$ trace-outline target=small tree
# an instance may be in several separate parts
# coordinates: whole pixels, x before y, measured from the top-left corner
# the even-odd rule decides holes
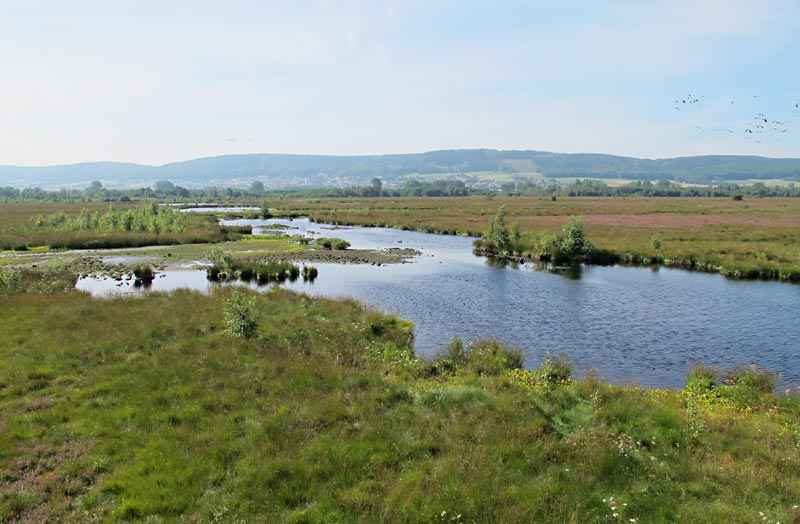
[[[556,244],[562,258],[571,261],[587,255],[593,250],[592,244],[586,239],[584,222],[579,218],[573,217],[564,227],[558,236]]]
[[[507,251],[510,246],[510,240],[506,220],[506,209],[504,204],[498,209],[497,213],[490,223],[488,228],[484,236],[487,242],[487,246],[492,253],[501,253]]]
[[[223,302],[223,315],[225,327],[225,331],[228,335],[239,338],[252,338],[256,333],[258,325],[253,315],[253,309],[255,305],[255,297],[244,294],[241,290],[235,288],[231,290],[231,296]]]
[[[511,241],[517,243],[521,240],[522,236],[521,226],[519,220],[517,220],[512,223],[510,234]]]
[[[254,196],[261,196],[265,189],[263,182],[257,180],[252,182],[249,189],[249,193]]]
[[[267,201],[262,201],[260,205],[260,214],[262,219],[268,219],[272,216],[269,210],[269,206]]]

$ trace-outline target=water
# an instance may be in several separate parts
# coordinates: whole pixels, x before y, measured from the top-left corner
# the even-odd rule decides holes
[[[180,212],[193,213],[204,213],[227,212],[257,211],[261,208],[253,206],[221,206],[207,205],[209,206],[188,207],[180,209]]]
[[[800,326],[798,313],[800,286],[774,282],[728,280],[718,275],[667,269],[587,266],[576,279],[536,269],[532,264],[521,264],[514,268],[493,266],[484,258],[471,255],[472,238],[436,235],[379,228],[335,228],[302,220],[238,220],[226,222],[247,225],[284,224],[289,234],[344,238],[355,248],[415,248],[422,253],[413,263],[384,266],[318,264],[319,278],[313,283],[285,283],[286,287],[314,295],[355,297],[366,303],[415,322],[416,351],[425,356],[443,348],[456,335],[466,341],[479,337],[492,337],[523,349],[527,367],[536,367],[546,355],[565,355],[572,360],[577,377],[592,368],[599,376],[615,383],[631,383],[649,387],[678,388],[684,386],[686,372],[693,364],[702,363],[724,367],[752,363],[781,373],[780,386],[800,385]],[[201,271],[174,271],[154,281],[152,290],[185,287],[207,290],[212,286]],[[78,285],[101,295],[120,287],[84,278]]]

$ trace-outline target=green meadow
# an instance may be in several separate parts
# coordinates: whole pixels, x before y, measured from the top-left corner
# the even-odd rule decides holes
[[[413,356],[413,325],[350,301],[318,299],[277,289],[263,294],[236,293],[246,304],[239,312],[255,327],[243,337],[230,330],[231,292],[151,294],[135,298],[95,299],[59,285],[28,287],[43,275],[29,274],[15,291],[5,287],[0,305],[0,522],[559,522],[767,522],[800,522],[800,399],[794,394],[773,395],[770,375],[747,369],[728,374],[699,369],[683,392],[606,385],[594,379],[570,381],[569,364],[553,358],[534,371],[520,371],[520,353],[487,340],[463,346],[457,340],[431,361]]]

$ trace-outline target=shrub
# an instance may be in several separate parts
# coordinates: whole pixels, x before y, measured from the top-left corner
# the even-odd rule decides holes
[[[710,392],[716,386],[718,379],[718,371],[711,367],[703,365],[699,365],[692,368],[687,375],[686,386],[685,388],[687,392],[696,393],[700,394]]]
[[[23,280],[22,273],[18,270],[11,268],[0,268],[0,290],[16,290],[21,288]]]
[[[267,201],[262,201],[260,205],[259,213],[262,219],[268,219],[272,216],[269,210],[269,206]]]
[[[463,369],[470,373],[478,375],[497,375],[510,370],[517,369],[522,367],[522,355],[521,350],[507,347],[498,341],[494,340],[480,340],[472,342],[467,348],[465,360],[463,363]],[[455,351],[455,347],[451,349]]]
[[[229,335],[240,338],[252,338],[256,333],[258,325],[253,314],[253,309],[255,305],[255,297],[247,295],[237,288],[231,290],[230,298],[225,299],[223,306],[223,316],[225,327],[225,332]]]
[[[735,368],[728,372],[724,382],[729,385],[747,389],[755,393],[762,394],[769,394],[773,393],[777,382],[777,374],[758,369],[755,365],[749,366],[740,366]]]
[[[593,247],[586,237],[584,222],[579,218],[573,217],[563,228],[561,232],[557,237],[557,244],[561,255],[569,260],[574,260],[589,254],[592,251]]]
[[[155,273],[151,266],[146,264],[140,264],[135,267],[133,271],[134,276],[137,283],[151,283],[155,277]]]
[[[231,254],[225,252],[220,248],[214,248],[209,252],[208,257],[210,261],[214,266],[218,273],[232,274],[234,268],[234,264]]]
[[[566,357],[561,357],[551,358],[548,354],[538,370],[538,380],[542,387],[548,391],[552,391],[556,389],[561,385],[567,382],[571,373],[571,364]]]
[[[344,250],[350,248],[350,243],[342,239],[338,238],[319,238],[316,242],[317,244],[325,249],[332,250]]]
[[[654,235],[651,239],[651,247],[655,250],[660,250],[661,246],[661,241],[658,236]]]
[[[463,364],[467,359],[467,355],[462,341],[459,337],[455,337],[448,345],[444,352],[436,356],[431,365],[432,374],[451,373],[455,373]]]
[[[318,275],[318,271],[316,267],[310,266],[303,266],[301,273],[304,281],[309,281],[313,282]]]

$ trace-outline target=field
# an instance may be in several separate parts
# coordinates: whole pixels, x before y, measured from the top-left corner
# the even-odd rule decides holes
[[[471,197],[463,198],[344,199],[286,200],[270,202],[281,212],[307,214],[317,221],[344,224],[377,225],[451,234],[481,235],[500,206],[506,205],[509,224],[518,219],[523,231],[550,233],[558,231],[572,216],[583,217],[589,239],[598,248],[618,255],[623,261],[649,260],[657,257],[679,266],[698,267],[732,276],[754,275],[793,280],[800,278],[800,199],[750,199],[742,201],[705,198],[564,198],[554,201],[532,197]]]
[[[278,290],[256,298],[252,313],[258,327],[253,339],[236,338],[225,333],[226,290],[209,296],[186,292],[102,301],[76,292],[0,296],[0,521],[11,523],[46,522],[417,522],[469,523],[508,522],[800,522],[799,402],[797,396],[779,397],[746,386],[733,387],[721,398],[711,390],[663,391],[608,386],[593,380],[568,382],[557,365],[535,372],[513,371],[513,354],[489,344],[474,346],[468,356],[453,349],[435,363],[416,360],[411,353],[408,323],[364,309],[354,302],[317,299]]]

